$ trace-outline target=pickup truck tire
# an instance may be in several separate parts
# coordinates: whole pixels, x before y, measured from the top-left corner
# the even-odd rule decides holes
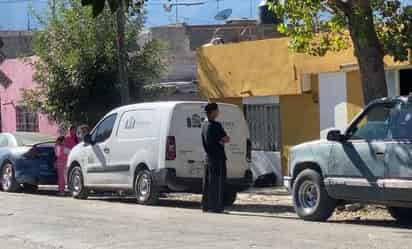
[[[298,175],[294,183],[292,192],[295,210],[299,217],[307,221],[325,221],[331,216],[333,212],[336,207],[336,200],[335,200],[329,196],[325,188],[322,178],[318,172],[314,170],[310,169],[305,169]]]
[[[224,201],[224,205],[225,207],[229,207],[233,205],[235,202],[237,198],[237,192],[229,189],[227,189],[226,191],[225,189]]]
[[[160,193],[158,186],[155,185],[153,181],[152,175],[150,171],[146,169],[141,169],[137,174],[135,178],[134,188],[135,196],[136,194],[137,203],[143,205],[156,205],[158,202],[159,197]]]
[[[387,207],[388,211],[392,217],[398,221],[399,222],[408,224],[412,224],[412,208],[391,207],[390,207]]]
[[[88,191],[85,187],[84,184],[84,180],[80,166],[75,166],[70,170],[69,175],[68,181],[69,188],[73,197],[77,199],[87,199],[88,197]]]

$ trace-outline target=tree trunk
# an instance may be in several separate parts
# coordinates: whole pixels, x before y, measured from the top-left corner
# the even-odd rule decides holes
[[[120,86],[121,101],[122,105],[129,104],[130,102],[130,93],[127,74],[127,53],[125,43],[125,31],[126,19],[125,14],[126,10],[125,1],[121,0],[119,2],[119,7],[117,11],[117,29],[118,37],[117,41],[118,51],[118,78]]]
[[[349,21],[349,30],[353,42],[355,55],[357,58],[360,70],[364,100],[364,104],[367,104],[375,99],[385,97],[388,95],[386,81],[384,63],[383,61],[384,55],[381,45],[378,39],[373,19],[373,13],[370,4],[368,0],[352,0],[350,5],[343,9]]]

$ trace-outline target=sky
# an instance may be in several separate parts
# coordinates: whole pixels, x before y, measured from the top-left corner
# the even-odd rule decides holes
[[[42,10],[47,7],[47,0],[0,0],[0,30],[27,30],[29,26],[34,29],[38,27],[34,17],[30,15],[30,8],[34,9],[36,13],[41,13]],[[218,22],[214,18],[218,11],[217,0],[177,0],[179,3],[196,2],[205,2],[201,5],[188,7],[182,5],[178,9],[178,22],[185,22],[189,24],[209,24]],[[149,0],[146,5],[147,13],[147,26],[158,26],[172,23],[176,23],[176,14],[174,7],[171,12],[166,12],[163,7],[163,3],[169,3],[168,0]],[[219,10],[230,8],[233,10],[231,19],[243,18],[257,18],[257,7],[260,0],[219,0]]]

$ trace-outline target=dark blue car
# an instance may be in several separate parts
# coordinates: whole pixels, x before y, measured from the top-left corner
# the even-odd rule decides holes
[[[53,185],[57,184],[57,176],[54,164],[55,160],[54,147],[55,138],[47,135],[36,133],[16,132],[18,133],[0,133],[0,168],[1,176],[0,178],[2,190],[6,192],[16,192],[22,189],[30,191],[36,190],[38,185]]]

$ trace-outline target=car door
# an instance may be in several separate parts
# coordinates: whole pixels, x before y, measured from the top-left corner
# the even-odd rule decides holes
[[[395,116],[391,126],[392,142],[388,148],[386,168],[384,184],[385,190],[385,199],[395,201],[412,201],[412,107],[411,103],[404,103],[399,106],[399,110]]]
[[[110,167],[109,163],[110,157],[110,140],[117,116],[117,114],[112,114],[101,121],[91,133],[92,140],[92,144],[86,146],[87,165],[86,169],[88,182],[89,185],[103,185],[114,184],[112,179],[108,173],[110,173]]]
[[[382,183],[385,173],[385,159],[388,146],[390,144],[389,135],[389,130],[391,119],[396,105],[393,103],[380,103],[368,106],[366,110],[354,120],[345,133],[345,139],[341,142],[334,144],[332,150],[331,161],[328,170],[328,183],[334,196],[346,199],[361,200],[378,200],[383,199],[383,187]]]

